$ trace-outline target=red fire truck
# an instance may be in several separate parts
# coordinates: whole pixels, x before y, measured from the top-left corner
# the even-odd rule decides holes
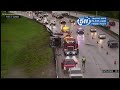
[[[63,43],[64,55],[68,55],[66,56],[71,55],[78,55],[79,52],[78,45],[77,41],[69,34],[65,36],[63,40]]]

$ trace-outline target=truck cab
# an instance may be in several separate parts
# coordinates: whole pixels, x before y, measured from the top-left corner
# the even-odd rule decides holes
[[[77,55],[79,53],[78,44],[74,38],[72,37],[65,37],[63,43],[64,51],[64,55]]]

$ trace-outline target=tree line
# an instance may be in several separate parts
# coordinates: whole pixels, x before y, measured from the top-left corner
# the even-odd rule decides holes
[[[97,15],[103,16],[111,18],[119,19],[119,11],[97,11]],[[83,12],[96,15],[96,11],[80,11],[78,12]]]

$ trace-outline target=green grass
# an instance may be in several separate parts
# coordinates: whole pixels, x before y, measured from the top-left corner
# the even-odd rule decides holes
[[[32,21],[24,17],[23,17],[19,19],[6,19],[4,23],[1,23],[1,75],[2,77],[6,77],[10,68],[14,67],[15,66],[22,66],[24,68],[25,72],[30,74],[35,68],[39,68],[44,66],[45,65],[49,64],[52,60],[52,56],[53,56],[52,50],[49,46],[49,33],[47,32],[46,31],[44,27],[38,23],[34,21]]]

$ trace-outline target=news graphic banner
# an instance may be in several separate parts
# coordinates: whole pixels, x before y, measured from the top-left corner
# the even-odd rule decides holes
[[[82,16],[84,17],[80,17],[77,21],[78,25],[83,26],[92,26],[99,25],[106,26],[108,23],[108,18],[106,17],[102,17],[88,16]]]

